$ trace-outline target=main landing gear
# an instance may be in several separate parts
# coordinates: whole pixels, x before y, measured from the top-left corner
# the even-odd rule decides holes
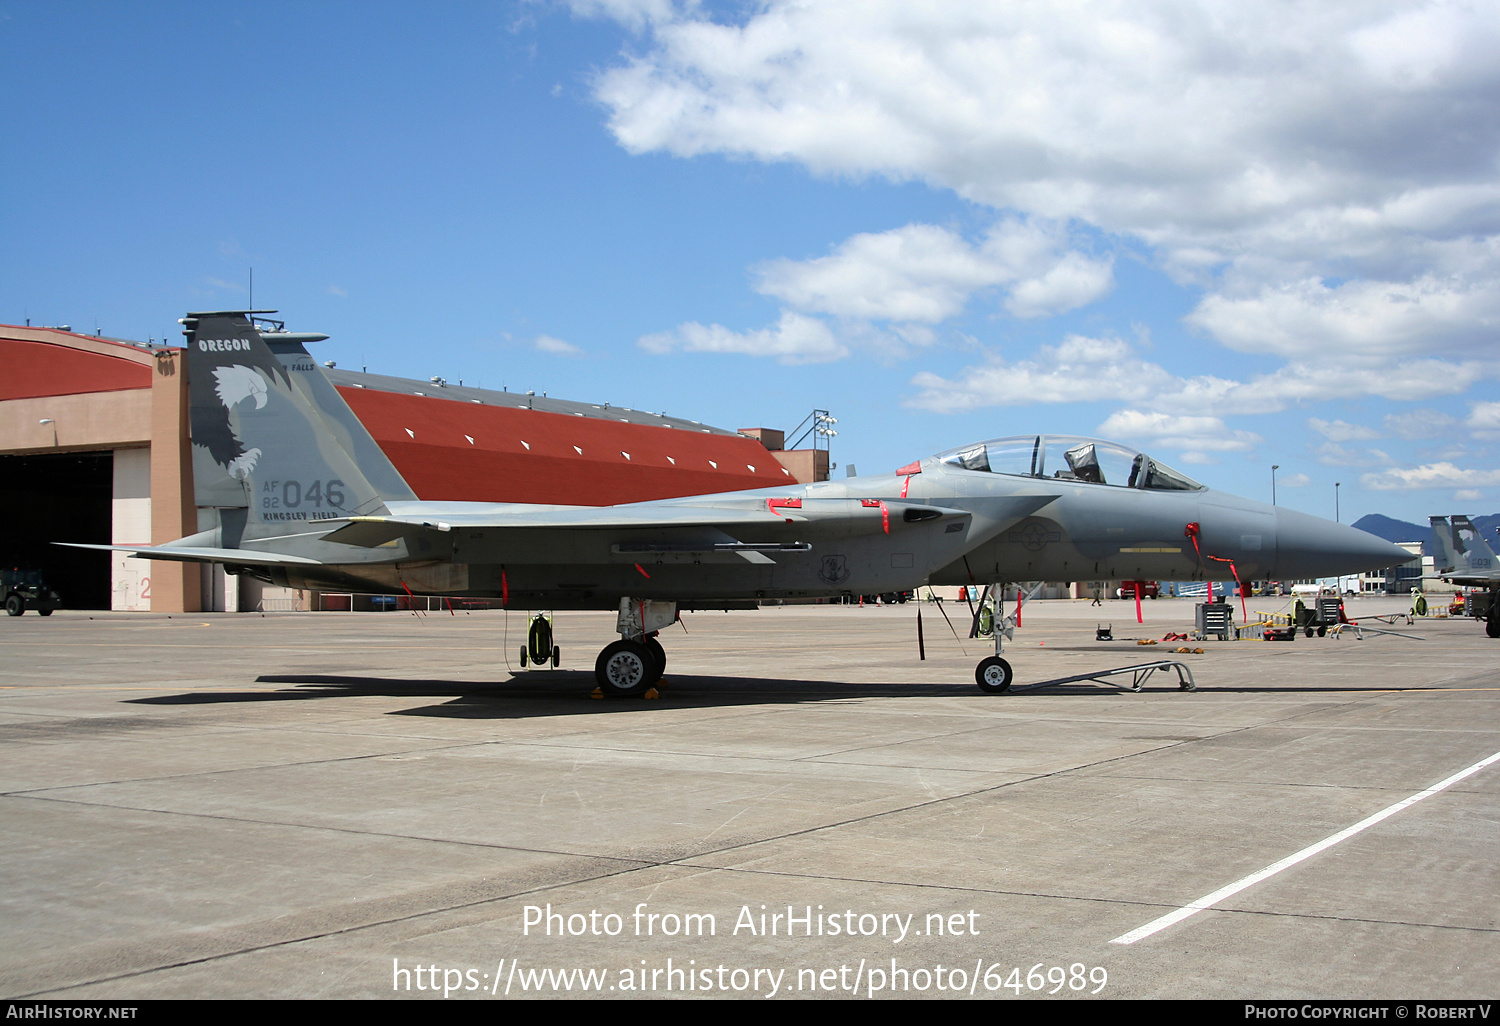
[[[661,680],[666,663],[666,654],[656,636],[661,629],[677,620],[676,604],[672,602],[631,599],[622,599],[617,629],[623,638],[608,646],[600,653],[595,666],[596,679],[602,692],[610,696],[628,696],[642,694]]]

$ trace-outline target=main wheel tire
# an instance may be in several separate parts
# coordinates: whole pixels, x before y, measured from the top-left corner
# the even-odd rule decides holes
[[[981,690],[988,693],[1002,693],[1009,690],[1013,679],[1013,672],[1009,663],[1001,657],[987,657],[979,663],[976,669],[976,682]]]
[[[520,649],[520,664],[522,668],[526,668],[528,665],[528,649],[523,645]]]
[[[552,652],[551,660],[553,668],[559,668],[561,659],[560,652],[560,647],[554,645]]]
[[[1487,636],[1493,639],[1500,638],[1500,621],[1492,618],[1487,621],[1486,630]]]
[[[607,695],[626,696],[645,692],[659,677],[652,676],[656,661],[646,646],[633,641],[621,640],[606,647],[600,654],[596,662],[596,679],[602,691]]]
[[[646,639],[644,644],[655,661],[654,675],[653,682],[660,680],[664,673],[667,658],[663,647],[655,636]]]
[[[42,606],[37,609],[40,616],[46,617],[51,615],[54,609],[52,606]]]
[[[25,608],[25,600],[20,594],[12,593],[5,599],[5,609],[7,614],[14,617],[23,615]]]

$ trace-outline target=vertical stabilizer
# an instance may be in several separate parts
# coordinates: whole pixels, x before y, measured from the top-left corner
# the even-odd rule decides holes
[[[1467,558],[1467,570],[1481,574],[1490,574],[1496,566],[1496,558],[1494,553],[1470,518],[1464,515],[1453,515],[1451,519],[1453,527],[1453,533],[1463,546],[1463,551]]]
[[[363,474],[384,501],[415,501],[417,496],[340,395],[302,343],[302,338],[321,339],[327,337],[316,334],[299,336],[262,333],[262,339],[287,371],[292,385],[308,405],[316,409],[322,417],[324,430],[332,434],[352,457]]]
[[[255,310],[189,314],[187,318],[188,364],[196,502],[200,506],[247,509],[247,535],[267,534],[267,526],[386,513],[381,497],[307,395],[295,386],[290,373],[271,351],[247,316]]]
[[[1459,568],[1460,557],[1456,543],[1455,534],[1446,516],[1431,516],[1429,519],[1431,531],[1431,555],[1434,560],[1435,568],[1438,573],[1447,573]]]

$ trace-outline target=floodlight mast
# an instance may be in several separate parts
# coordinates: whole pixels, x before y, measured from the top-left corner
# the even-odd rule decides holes
[[[796,449],[800,443],[811,435],[813,448],[819,448],[818,439],[824,439],[821,448],[826,450],[829,446],[828,439],[838,434],[831,426],[837,423],[837,419],[831,416],[828,410],[815,409],[785,435],[794,439],[784,446],[789,450]]]

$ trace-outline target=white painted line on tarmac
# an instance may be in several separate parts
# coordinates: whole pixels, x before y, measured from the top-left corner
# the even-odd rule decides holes
[[[1420,792],[1390,806],[1350,827],[1293,854],[1261,870],[1202,897],[1109,942],[1113,944],[1129,945],[1163,930],[1221,902],[1232,896],[1357,834],[1402,810],[1463,780],[1500,759],[1500,751]]]

